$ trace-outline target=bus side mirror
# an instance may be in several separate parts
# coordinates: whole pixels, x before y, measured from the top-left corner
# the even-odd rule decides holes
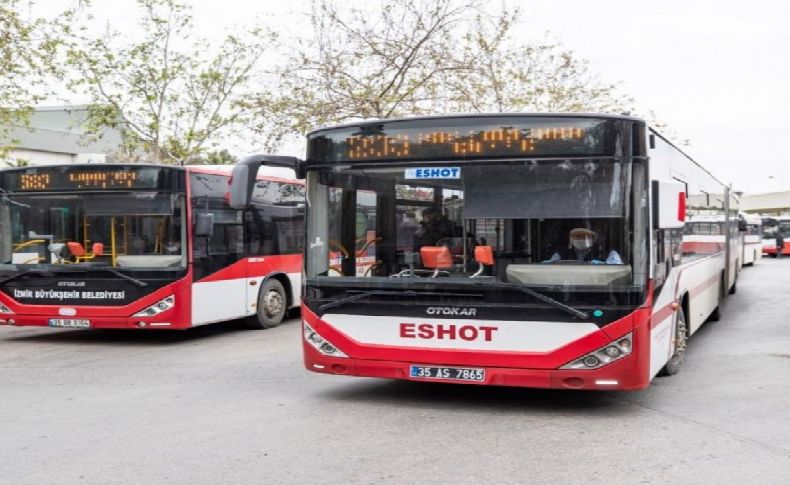
[[[652,180],[652,201],[653,223],[654,227],[660,229],[674,229],[683,228],[686,217],[686,189],[685,184],[674,182],[668,182]]]
[[[747,222],[745,219],[739,219],[738,222],[738,230],[741,232],[746,232],[748,227]]]
[[[229,182],[228,193],[228,203],[231,208],[236,209],[244,209],[249,205],[252,189],[250,186],[250,165],[237,164],[233,168],[231,177]]]
[[[229,206],[234,209],[246,209],[251,201],[253,191],[261,165],[286,168],[293,170],[296,178],[300,179],[304,178],[304,169],[303,162],[295,157],[257,154],[246,157],[234,166],[229,184],[227,198]]]
[[[214,213],[196,213],[196,220],[194,230],[194,237],[212,237],[214,230]]]

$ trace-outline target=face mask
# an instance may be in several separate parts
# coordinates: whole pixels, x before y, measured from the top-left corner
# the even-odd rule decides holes
[[[593,243],[591,239],[587,238],[583,239],[572,239],[572,246],[577,250],[583,250],[581,251],[587,250],[591,248]]]

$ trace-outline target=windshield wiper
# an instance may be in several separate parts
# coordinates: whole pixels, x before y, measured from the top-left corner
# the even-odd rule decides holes
[[[90,267],[92,268],[62,269],[64,268],[41,269],[27,269],[2,279],[0,279],[0,285],[4,284],[29,274],[74,274],[85,273],[93,271],[100,271],[112,273],[118,277],[131,282],[140,287],[148,286],[148,283],[137,279],[123,273],[113,268],[105,267]]]
[[[321,305],[317,310],[322,311],[332,308],[338,307],[350,302],[362,299],[369,296],[382,295],[394,295],[392,294],[415,296],[418,294],[413,291],[390,291],[372,290],[370,291],[364,291]]]
[[[140,287],[148,286],[148,283],[137,279],[123,273],[113,268],[107,267],[92,267],[88,268],[69,269],[67,270],[61,268],[49,270],[55,273],[63,274],[78,273],[85,273],[95,271],[109,272],[121,278],[131,282]]]
[[[0,285],[1,285],[27,275],[32,274],[46,274],[48,271],[36,269],[26,269],[7,277],[0,279]]]
[[[349,291],[359,291],[358,293],[327,303],[319,307],[318,310],[321,311],[343,305],[347,303],[362,299],[369,296],[382,295],[389,296],[396,295],[400,296],[403,295],[411,297],[426,296],[455,297],[473,298],[472,297],[482,298],[483,294],[473,293],[455,293],[427,291],[415,291],[411,290],[395,291],[373,290],[368,291],[354,290]]]
[[[541,301],[564,311],[569,314],[581,319],[589,319],[589,314],[565,304],[559,301],[522,285],[507,283],[486,284],[481,282],[476,285],[498,288],[505,288],[518,290]]]
[[[24,208],[30,208],[30,206],[25,204],[20,203],[12,199],[7,195],[7,191],[3,189],[0,189],[0,201],[1,201],[9,205]]]

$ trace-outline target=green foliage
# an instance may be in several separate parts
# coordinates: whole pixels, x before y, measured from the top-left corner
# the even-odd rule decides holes
[[[187,6],[174,0],[137,0],[143,16],[141,22],[142,38],[138,40],[125,39],[120,32],[111,29],[102,37],[78,37],[68,52],[68,65],[74,70],[69,85],[74,91],[87,91],[93,99],[87,123],[89,133],[97,134],[105,127],[113,127],[121,132],[124,143],[120,154],[127,160],[143,159],[154,162],[185,164],[196,160],[206,151],[216,147],[232,130],[250,123],[250,115],[242,109],[241,102],[247,95],[248,84],[262,54],[275,40],[274,33],[260,28],[250,29],[243,38],[230,34],[217,44],[195,36],[191,13]]]
[[[214,150],[208,151],[199,157],[191,160],[190,163],[193,164],[216,165],[232,165],[238,162],[238,158],[232,154],[226,149],[222,149],[220,150]]]
[[[63,72],[56,58],[64,44],[64,37],[70,33],[70,25],[78,9],[70,9],[59,13],[50,18],[34,18],[29,13],[33,3],[28,0],[0,0],[0,160],[5,159],[10,151],[17,142],[9,137],[14,128],[27,126],[33,105],[41,101],[51,92],[50,81],[61,77]]]

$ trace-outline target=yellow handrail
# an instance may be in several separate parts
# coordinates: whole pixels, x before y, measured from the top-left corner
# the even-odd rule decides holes
[[[46,240],[42,239],[34,239],[17,245],[14,247],[14,251],[16,251],[27,246],[28,246],[36,244],[42,244],[46,242]]]

